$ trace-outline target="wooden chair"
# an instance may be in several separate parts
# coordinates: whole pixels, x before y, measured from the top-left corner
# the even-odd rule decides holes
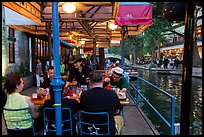
[[[91,112],[82,111],[78,112],[78,120],[79,120],[77,124],[78,132],[79,135],[110,135],[110,129],[109,114],[106,112]]]
[[[55,117],[55,109],[53,108],[44,108],[43,111],[44,127],[44,135],[56,135]],[[62,113],[66,114],[67,115],[63,115],[62,120],[62,134],[65,135],[73,135],[72,123],[72,119],[71,112],[70,108],[62,108]]]
[[[34,118],[33,120],[31,110],[28,106],[28,108],[14,109],[3,108],[3,120],[4,120],[8,136],[9,135],[36,135],[34,127]],[[26,125],[31,126],[25,129]]]

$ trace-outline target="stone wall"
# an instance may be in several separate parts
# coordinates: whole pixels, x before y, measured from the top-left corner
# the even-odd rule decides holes
[[[7,74],[16,70],[22,62],[26,65],[28,65],[30,64],[29,61],[28,36],[23,32],[19,30],[14,29],[14,33],[16,40],[14,47],[15,45],[14,51],[15,49],[15,62],[13,63],[9,63],[9,43],[7,39],[9,35],[9,26],[5,24],[5,17],[4,8],[2,5],[2,76],[4,76]],[[28,66],[27,66],[28,68],[30,67]]]
[[[7,39],[6,36],[8,36],[8,28],[5,24],[5,18],[4,9],[2,5],[2,75],[3,77],[6,72],[6,68],[8,67],[8,56],[9,58],[8,53],[9,48],[8,50],[7,46],[8,48],[8,42],[5,40]]]

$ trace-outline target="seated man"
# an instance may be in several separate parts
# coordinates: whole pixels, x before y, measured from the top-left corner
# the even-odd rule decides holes
[[[37,93],[39,97],[49,96],[49,91],[50,83],[52,82],[54,75],[54,67],[53,66],[49,66],[48,71],[48,72],[47,76],[44,76],[43,81],[43,83],[41,83],[39,88],[37,88]],[[41,112],[41,110],[40,108],[42,107],[39,108]]]
[[[117,67],[115,68],[114,69],[112,75],[107,78],[104,79],[104,82],[103,87],[106,87],[109,82],[112,86],[117,86],[115,87],[120,89],[120,92],[126,92],[128,85],[127,79],[124,77],[124,70],[121,68]]]
[[[110,121],[110,129],[111,135],[115,135],[116,134],[116,130],[115,123],[118,124],[114,121],[118,121],[123,119],[119,116],[115,116],[115,112],[121,109],[121,106],[120,101],[116,93],[113,91],[106,90],[103,86],[102,73],[98,72],[92,71],[89,76],[91,89],[86,91],[84,91],[81,93],[80,104],[81,109],[85,111],[92,112],[108,112]],[[118,120],[114,120],[114,118],[116,119]],[[123,122],[118,122],[121,123]],[[117,126],[120,127],[122,126]]]
[[[54,67],[53,66],[49,66],[48,68],[48,72],[47,77],[44,77],[44,80],[40,87],[45,89],[49,90],[49,88],[50,84],[53,79],[54,75]]]

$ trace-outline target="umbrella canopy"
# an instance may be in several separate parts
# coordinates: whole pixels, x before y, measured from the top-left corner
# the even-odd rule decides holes
[[[121,2],[119,6],[118,13],[115,21],[117,25],[137,25],[152,24],[152,5],[146,2]]]

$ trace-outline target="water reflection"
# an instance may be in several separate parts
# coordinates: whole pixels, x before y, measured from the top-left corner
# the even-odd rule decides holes
[[[143,70],[139,70],[139,75],[143,78],[155,85],[174,96],[176,100],[175,115],[175,123],[179,123],[180,119],[181,94],[182,88],[182,76],[176,75],[171,75],[157,74],[157,73],[153,71]],[[190,134],[195,135],[203,134],[202,133],[202,79],[200,78],[192,78],[192,91],[191,110],[192,114],[191,112],[190,130]],[[170,122],[171,122],[171,98],[166,97],[165,95],[161,93],[149,86],[143,82],[140,81],[141,92],[152,105]],[[171,134],[170,128],[164,124],[164,123],[146,103],[145,103],[140,104],[140,105],[145,113],[147,113],[148,116],[155,125],[160,133],[164,135],[168,135]]]

